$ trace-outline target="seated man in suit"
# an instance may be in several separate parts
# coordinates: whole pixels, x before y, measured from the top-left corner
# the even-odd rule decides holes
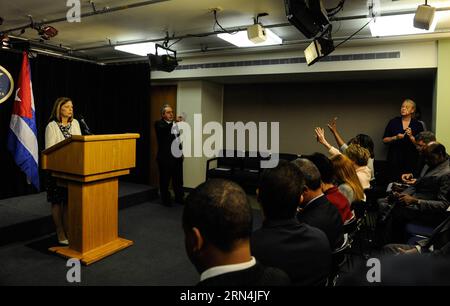
[[[321,180],[320,173],[316,166],[310,161],[306,159],[298,159],[293,162],[301,171],[305,178],[305,187],[303,193],[303,200],[298,208],[297,219],[301,222],[319,228],[327,235],[332,250],[339,248],[344,243],[343,226],[342,219],[337,208],[328,201],[321,188]]]
[[[252,230],[252,210],[247,200],[245,192],[236,184],[230,181],[218,179],[212,179],[200,185],[188,196],[182,217],[185,236],[185,247],[189,258],[200,274],[199,286],[266,286],[289,285],[290,280],[287,274],[279,269],[266,267],[252,257],[250,251],[250,237]]]
[[[445,147],[437,142],[432,142],[427,147],[424,152],[426,167],[421,176],[414,184],[400,193],[395,191],[388,197],[379,200],[381,221],[385,222],[380,225],[387,227],[384,231],[391,235],[391,241],[403,241],[405,238],[394,234],[398,233],[403,234],[406,223],[412,222],[435,227],[445,219],[445,212],[450,204],[450,167]]]
[[[427,145],[433,142],[436,142],[436,138],[434,134],[430,131],[421,131],[415,138],[416,141],[415,146],[419,153],[419,158],[415,173],[408,173],[402,174],[401,178],[403,183],[406,184],[412,185],[416,182],[417,178],[421,176],[422,170],[424,170],[425,164],[424,152],[427,147]]]
[[[395,191],[400,192],[412,185],[416,183],[417,179],[421,177],[429,169],[425,162],[425,157],[426,149],[428,145],[436,141],[435,135],[429,131],[421,131],[415,138],[416,141],[415,146],[418,152],[419,156],[417,165],[415,169],[414,173],[405,173],[401,175],[401,183],[393,182],[389,184],[386,191],[388,192]]]
[[[265,219],[261,228],[254,232],[251,239],[251,251],[262,263],[279,268],[287,272],[295,285],[324,285],[331,270],[331,251],[327,237],[321,230],[303,223],[299,223],[295,217],[297,207],[301,201],[304,184],[304,177],[296,166],[281,159],[277,167],[268,169],[263,172],[257,192],[259,201],[262,207]]]

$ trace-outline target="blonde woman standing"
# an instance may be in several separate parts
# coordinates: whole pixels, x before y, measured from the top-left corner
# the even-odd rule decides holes
[[[414,172],[418,162],[418,152],[415,146],[416,142],[415,137],[419,133],[423,131],[423,125],[413,117],[416,109],[416,105],[414,101],[407,99],[403,101],[400,111],[401,116],[391,119],[386,126],[383,138],[383,143],[387,144],[389,147],[387,158],[389,169],[391,173],[391,181],[401,181],[401,175],[404,173],[410,173]]]

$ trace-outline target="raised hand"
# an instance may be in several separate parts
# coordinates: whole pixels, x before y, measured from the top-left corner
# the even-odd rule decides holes
[[[325,138],[325,134],[324,129],[320,127],[316,127],[315,129],[316,137],[317,141],[322,144],[326,143],[327,142]]]
[[[332,133],[336,133],[337,131],[337,121],[338,117],[334,117],[327,125],[330,130]]]
[[[315,129],[316,137],[317,141],[323,145],[329,150],[333,147],[327,142],[327,140],[325,138],[325,133],[323,128],[317,127]]]

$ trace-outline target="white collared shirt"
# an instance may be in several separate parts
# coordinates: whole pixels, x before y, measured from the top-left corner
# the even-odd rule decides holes
[[[218,266],[210,268],[204,271],[200,276],[200,281],[217,276],[223,274],[242,270],[247,269],[255,265],[256,263],[256,259],[252,256],[250,261],[242,263],[236,264]]]

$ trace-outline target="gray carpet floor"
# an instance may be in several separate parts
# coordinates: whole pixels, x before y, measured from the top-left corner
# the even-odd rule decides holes
[[[48,247],[53,246],[56,241],[55,235],[46,236],[30,241],[11,244],[0,247],[0,285],[56,285],[60,286],[71,285],[93,286],[100,285],[190,286],[196,284],[199,278],[198,274],[187,258],[184,247],[184,236],[181,224],[182,206],[165,207],[156,203],[145,203],[119,211],[119,236],[134,241],[134,245],[87,267],[82,265],[81,272],[81,283],[75,284],[67,282],[66,275],[70,268],[66,266],[66,260],[47,251]],[[255,228],[261,224],[260,212],[255,210]]]

